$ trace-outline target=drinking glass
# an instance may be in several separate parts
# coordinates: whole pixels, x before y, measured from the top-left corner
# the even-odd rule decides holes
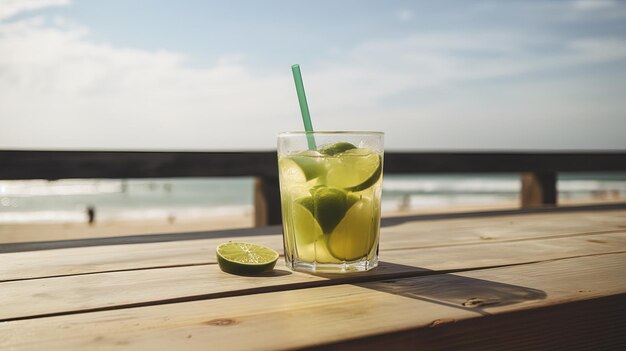
[[[361,132],[337,131],[333,132],[286,132],[278,135],[278,161],[284,240],[285,261],[288,267],[298,271],[332,273],[367,271],[378,265],[378,254],[383,166],[383,132]]]

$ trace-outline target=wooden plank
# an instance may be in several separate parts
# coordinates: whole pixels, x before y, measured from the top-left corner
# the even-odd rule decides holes
[[[134,152],[120,151],[51,151],[9,150],[0,152],[0,179],[47,179],[52,180],[74,178],[150,178],[242,176],[277,175],[277,157],[276,152],[163,152],[138,151]]]
[[[55,226],[48,226],[42,224],[35,226],[39,233],[29,233],[28,229],[21,231],[18,225],[6,225],[0,226],[0,236],[11,241],[7,243],[0,243],[0,253],[20,252],[94,246],[121,245],[207,239],[212,238],[254,236],[280,233],[282,229],[278,226],[234,228],[228,229],[206,229],[206,226],[192,227],[190,231],[179,232],[173,231],[169,225],[145,225],[137,224],[139,230],[132,224],[122,230],[114,224],[109,228],[106,224],[100,228],[94,228],[95,233],[91,236],[92,230],[86,230],[81,233],[76,226],[69,225],[69,234],[64,232],[65,225]],[[62,238],[41,241],[48,230],[52,238]],[[23,241],[15,240],[18,235]]]
[[[226,176],[277,176],[276,151],[246,152],[204,152],[200,151],[184,152],[146,151],[52,151],[30,150],[0,150],[0,179],[51,179],[74,178],[148,178]],[[456,172],[527,172],[626,171],[626,152],[614,151],[580,152],[430,152],[424,153],[387,151],[385,155],[385,174],[402,174]]]
[[[339,350],[344,351],[381,350],[420,350],[439,351],[454,350],[477,351],[503,350],[512,351],[541,350],[626,350],[626,318],[626,294],[616,296],[580,301],[528,310],[519,311],[482,318],[457,321],[445,320],[435,321],[431,327],[372,336],[305,348],[307,350]]]
[[[418,220],[407,218],[406,222],[382,228],[380,248],[382,252],[389,250],[432,247],[446,247],[458,245],[480,245],[485,243],[527,240],[554,237],[565,237],[595,233],[618,232],[626,228],[626,210],[621,210],[566,213],[545,213],[490,217],[433,220]],[[215,263],[214,250],[217,245],[229,239],[220,232],[210,233],[219,237],[214,239],[191,240],[127,245],[121,250],[119,245],[114,245],[0,254],[0,281],[31,278],[160,267],[206,264]],[[249,231],[225,231],[224,234],[237,237],[230,240],[239,240],[268,246],[282,253],[282,240],[279,227],[270,228],[276,235],[241,236]],[[248,232],[260,231],[255,229]]]
[[[381,253],[381,268],[363,274],[341,275],[312,275],[288,271],[281,260],[274,274],[262,277],[242,277],[224,273],[215,265],[210,265],[91,274],[0,283],[0,299],[5,305],[0,311],[0,321],[59,313],[109,308],[148,303],[153,304],[184,300],[197,300],[271,291],[275,291],[314,286],[333,285],[354,281],[375,280],[398,277],[429,275],[444,271],[461,271],[487,267],[518,264],[583,256],[622,252],[626,252],[626,231],[621,233],[510,243],[492,243],[483,245],[478,249],[468,249],[463,246],[402,250]]]
[[[381,233],[381,250],[389,250],[408,247],[418,248],[433,247],[445,247],[461,245],[478,245],[489,242],[498,242],[531,240],[555,237],[563,237],[620,231],[626,228],[626,211],[618,210],[612,211],[565,213],[545,213],[490,217],[486,218],[464,218],[445,220],[419,221],[409,221],[386,228]]]
[[[521,173],[521,182],[522,184],[520,198],[522,208],[527,208],[551,206],[555,206],[557,203],[557,174],[552,172],[548,173],[531,172]]]
[[[331,347],[344,341],[367,337],[383,341],[387,349],[402,349],[407,339],[385,338],[400,332],[423,332],[436,339],[441,347],[446,346],[446,332],[439,332],[446,324],[463,326],[463,320],[480,329],[482,335],[497,335],[497,329],[484,330],[479,322],[493,318],[488,316],[510,316],[509,324],[516,320],[514,312],[537,311],[554,306],[561,306],[579,313],[574,316],[580,321],[574,333],[590,342],[599,342],[601,337],[618,343],[623,340],[624,308],[626,289],[626,254],[615,254],[570,259],[517,266],[354,285],[350,284],[137,308],[0,323],[0,348],[14,351],[39,349],[54,350],[102,348],[131,349],[175,349],[179,350],[214,349],[242,350],[259,349],[292,349],[317,346]],[[506,346],[533,345],[537,346],[548,345],[552,337],[551,331],[564,317],[539,315],[525,322],[529,324],[540,322],[540,317],[554,322],[549,330],[526,329],[518,323],[519,330],[535,331],[530,335],[518,333],[518,338],[508,338]],[[594,301],[608,301],[599,298],[612,297],[601,315],[593,315]],[[577,309],[578,301],[593,303],[584,310]],[[466,329],[456,332],[472,340]],[[602,322],[604,317],[603,329],[596,328],[594,322]],[[482,345],[489,346],[489,339],[482,339]]]
[[[192,240],[126,245],[116,245],[85,247],[27,252],[6,253],[0,254],[0,281],[80,274],[115,271],[133,270],[160,267],[168,267],[216,264],[215,249],[220,243],[228,241],[242,241],[267,246],[282,252],[282,243],[279,235],[274,234],[261,236],[221,237],[213,239]]]
[[[385,174],[441,173],[446,172],[454,173],[481,172],[509,172],[513,173],[528,172],[561,172],[626,170],[626,152],[573,152],[434,152],[415,153],[411,152],[385,152]],[[622,163],[617,165],[612,162]]]

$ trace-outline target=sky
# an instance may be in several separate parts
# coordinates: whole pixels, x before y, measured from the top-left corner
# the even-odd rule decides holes
[[[609,0],[431,1],[304,1],[18,0],[0,0],[0,149],[113,150],[274,150],[278,132],[303,129],[290,66],[297,62],[301,68],[315,130],[373,130],[385,132],[386,150],[626,150],[626,1]]]

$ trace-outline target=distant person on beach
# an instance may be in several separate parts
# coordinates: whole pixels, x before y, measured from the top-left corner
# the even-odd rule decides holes
[[[170,213],[167,218],[169,224],[174,224],[174,223],[176,220],[176,216],[174,214]]]
[[[93,225],[95,222],[95,207],[91,205],[89,205],[86,210],[87,212],[88,221],[89,225]]]
[[[408,194],[404,194],[402,198],[400,203],[398,207],[400,211],[404,212],[409,210],[411,206],[410,203],[410,197]]]

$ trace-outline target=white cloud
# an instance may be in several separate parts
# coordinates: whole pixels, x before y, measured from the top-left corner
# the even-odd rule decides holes
[[[20,13],[44,8],[52,6],[62,6],[67,5],[71,2],[68,0],[0,0],[0,20],[8,19]]]
[[[230,149],[273,148],[278,131],[300,129],[297,103],[288,67],[279,75],[255,74],[247,68],[245,55],[225,55],[212,66],[191,68],[185,55],[177,52],[130,49],[92,41],[88,28],[67,24],[50,24],[40,17],[0,24],[0,125],[10,127],[0,129],[0,148],[201,149]],[[545,35],[540,39],[520,33],[476,33],[420,34],[389,40],[369,41],[348,49],[333,61],[305,71],[305,82],[316,129],[379,129],[388,132],[388,145],[393,148],[437,147],[458,148],[479,144],[485,148],[524,147],[529,134],[536,147],[552,147],[579,142],[586,138],[567,139],[567,133],[558,137],[549,136],[572,116],[578,117],[577,128],[584,130],[585,117],[600,113],[603,129],[619,130],[611,119],[626,108],[625,103],[590,103],[585,94],[593,93],[595,88],[582,88],[574,92],[575,82],[564,86],[540,84],[513,85],[497,90],[480,90],[481,82],[626,59],[626,40],[614,38],[580,38],[565,42]],[[615,144],[619,137],[598,139],[602,129],[589,128],[588,142]],[[387,105],[386,101],[405,94],[414,94],[415,98],[402,98],[399,104]],[[547,119],[553,129],[537,130],[535,124],[545,124]],[[513,128],[492,130],[505,122]],[[576,99],[568,99],[567,94],[574,94]]]
[[[623,6],[624,4],[614,0],[578,0],[567,4],[561,8],[561,13],[558,18],[566,21],[585,22],[596,22],[623,21],[626,17],[626,8]]]
[[[396,12],[396,17],[399,21],[403,22],[407,22],[412,20],[415,16],[414,12],[410,10],[405,9]]]
[[[617,6],[617,2],[614,0],[575,0],[572,7],[576,10],[585,11],[612,8]]]
[[[626,59],[626,39],[582,39],[564,42],[546,37],[541,41],[520,35],[500,33],[469,33],[455,35],[443,34],[415,35],[401,39],[370,42],[356,47],[342,60],[326,66],[315,79],[324,82],[333,82],[327,87],[320,87],[316,93],[324,96],[324,100],[330,109],[339,104],[363,104],[363,100],[370,103],[410,88],[437,89],[461,82],[513,77],[544,71],[617,60]],[[542,50],[535,49],[537,45],[550,48],[553,52],[548,55]],[[358,92],[352,96],[351,91]]]
[[[626,148],[626,144],[615,131],[626,127],[618,118],[626,107],[626,102],[594,97],[604,82],[596,80],[568,80],[559,84],[547,84],[540,78],[543,74],[626,59],[626,41],[622,39],[579,39],[567,41],[546,37],[541,41],[527,36],[503,33],[415,35],[402,39],[371,42],[355,47],[343,61],[328,65],[311,77],[315,85],[310,89],[323,129],[346,128],[364,123],[375,129],[387,130],[389,143],[395,148],[508,148],[549,148],[569,147]],[[484,90],[484,82],[499,81],[508,83],[497,83],[497,90]],[[535,84],[510,83],[534,75]],[[572,137],[573,129],[584,131],[581,136]],[[620,78],[616,77],[613,91],[619,90]],[[593,123],[584,117],[591,116],[597,121]],[[337,111],[341,111],[341,119],[336,119]],[[536,125],[544,125],[545,129],[537,129]]]
[[[202,68],[187,68],[185,55],[175,52],[128,49],[90,41],[88,29],[78,27],[64,28],[50,27],[42,19],[35,18],[0,25],[0,100],[0,124],[11,128],[0,128],[0,147],[49,147],[142,148],[154,147],[209,148],[247,148],[262,145],[273,145],[273,132],[271,144],[253,133],[254,128],[281,130],[277,117],[288,115],[290,110],[286,101],[295,103],[289,76],[264,78],[252,76],[236,59],[225,57],[212,67]],[[113,139],[120,144],[112,145]]]

